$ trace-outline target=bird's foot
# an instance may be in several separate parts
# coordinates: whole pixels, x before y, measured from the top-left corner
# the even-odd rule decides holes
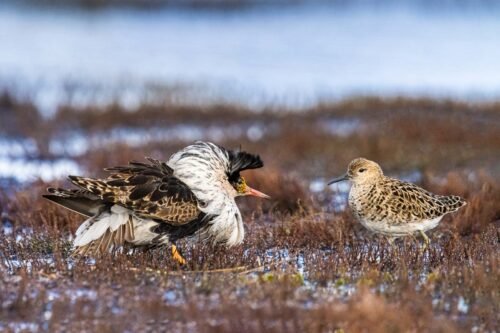
[[[185,260],[177,249],[176,245],[173,244],[171,248],[173,259],[176,261],[181,265],[185,265],[186,264],[186,260]]]

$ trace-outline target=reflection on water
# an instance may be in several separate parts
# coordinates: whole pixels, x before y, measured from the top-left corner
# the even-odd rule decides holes
[[[202,11],[125,11],[111,10],[91,12],[63,11],[34,11],[26,9],[0,7],[0,81],[3,86],[18,83],[20,89],[32,89],[36,100],[50,111],[69,91],[73,102],[82,103],[88,100],[105,100],[119,96],[128,104],[133,104],[139,97],[144,86],[149,83],[197,85],[198,92],[206,97],[215,96],[252,102],[266,98],[271,101],[297,104],[323,97],[336,97],[359,93],[452,95],[462,97],[495,97],[500,91],[500,64],[500,43],[500,21],[495,13],[461,11],[432,13],[415,9],[386,8],[381,10],[360,7],[342,11],[338,7],[300,6],[280,10],[220,12]],[[98,88],[75,92],[67,82],[77,82]]]

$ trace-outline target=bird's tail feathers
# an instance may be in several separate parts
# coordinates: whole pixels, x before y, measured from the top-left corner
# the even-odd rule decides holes
[[[102,213],[94,217],[88,219],[77,229],[75,239],[73,243],[75,255],[96,254],[101,254],[121,246],[126,242],[132,242],[134,239],[134,232],[133,217],[127,212],[122,210],[114,212],[112,207],[111,210]]]
[[[444,197],[444,201],[450,212],[452,212],[456,211],[460,208],[466,205],[467,203],[464,199],[458,196],[452,195],[450,196],[448,196]]]
[[[77,190],[70,190],[59,188],[48,188],[49,194],[43,195],[43,197],[55,203],[73,211],[88,217],[98,214],[106,205],[99,197],[87,191],[79,189]]]

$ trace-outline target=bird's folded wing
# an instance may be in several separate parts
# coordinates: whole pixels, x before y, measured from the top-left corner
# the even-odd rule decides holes
[[[394,179],[391,179],[392,185],[390,188],[392,192],[390,196],[391,200],[390,205],[392,209],[399,211],[407,215],[406,221],[411,222],[415,219],[431,219],[439,217],[453,210],[450,207],[447,202],[447,197],[434,194],[414,184]]]
[[[127,208],[144,217],[162,221],[174,225],[182,225],[190,222],[198,217],[200,213],[198,206],[199,201],[187,185],[173,175],[173,170],[164,163],[153,159],[148,159],[152,164],[132,162],[127,166],[105,169],[111,173],[107,179],[98,179],[70,176],[71,181],[76,185],[98,196],[107,202],[117,204]]]

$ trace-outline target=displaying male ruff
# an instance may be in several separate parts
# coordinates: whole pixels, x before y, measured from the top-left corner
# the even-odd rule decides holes
[[[175,243],[182,238],[196,236],[223,243],[229,247],[242,243],[244,236],[244,229],[241,214],[235,202],[235,197],[249,195],[265,198],[268,196],[248,186],[240,174],[242,170],[259,168],[264,165],[259,156],[240,151],[231,151],[210,142],[196,142],[171,156],[167,163],[148,158],[150,163],[130,162],[128,166],[115,167],[104,170],[111,172],[108,178],[96,179],[69,175],[69,179],[80,189],[48,189],[49,194],[43,197],[89,218],[77,229],[73,245],[75,254],[94,254],[103,253],[126,244],[137,246],[156,246],[171,243],[173,256],[181,265],[186,262],[177,250]]]
[[[328,183],[329,185],[340,181],[350,180],[352,185],[349,195],[349,205],[356,219],[365,227],[374,232],[393,237],[398,237],[420,232],[427,246],[430,242],[425,232],[436,227],[444,215],[456,211],[467,203],[459,196],[442,196],[431,193],[413,184],[384,176],[381,168],[377,163],[363,158],[357,158],[350,162],[347,172],[344,176],[335,179]]]

